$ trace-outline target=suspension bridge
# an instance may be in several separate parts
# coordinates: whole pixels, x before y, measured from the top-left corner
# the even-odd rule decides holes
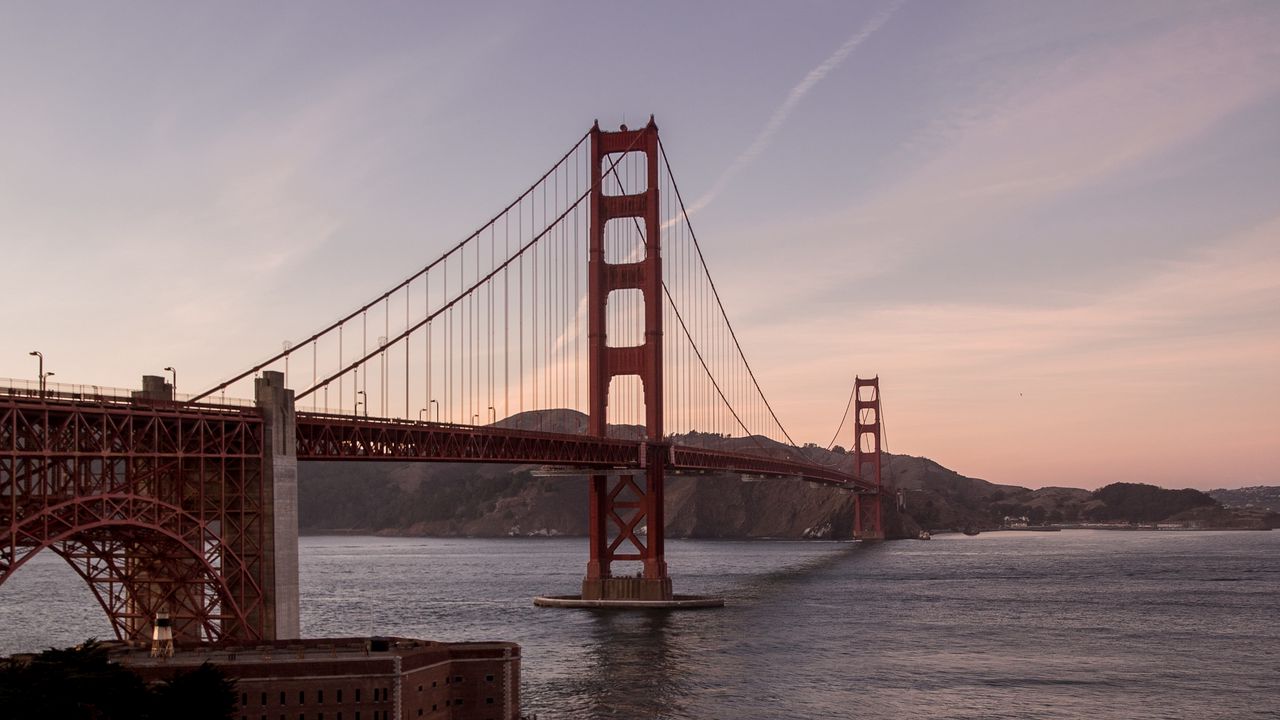
[[[169,615],[177,639],[209,641],[298,638],[297,462],[328,460],[504,463],[564,468],[589,482],[589,552],[580,596],[586,600],[663,601],[674,597],[664,553],[663,486],[667,474],[737,473],[785,482],[806,481],[856,493],[855,537],[881,540],[881,419],[878,380],[857,378],[840,427],[852,416],[852,461],[833,466],[793,440],[760,387],[717,292],[653,119],[644,128],[602,131],[597,123],[515,200],[444,254],[348,314],[197,394],[179,397],[165,377],[144,376],[142,390],[118,391],[91,385],[49,384],[42,368],[37,384],[12,381],[0,387],[0,526],[7,529],[0,551],[0,585],[45,548],[63,557],[90,586],[121,639],[147,639],[157,615]],[[565,408],[587,417],[585,429],[566,421]]]

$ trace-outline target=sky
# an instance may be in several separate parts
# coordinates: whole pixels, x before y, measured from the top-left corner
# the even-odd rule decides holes
[[[34,378],[36,348],[60,381],[127,387],[175,365],[186,388],[207,387],[374,296],[467,235],[543,172],[596,118],[607,128],[655,117],[725,304],[765,391],[796,440],[828,442],[854,375],[880,375],[889,451],[929,457],[966,475],[1019,485],[1095,487],[1119,480],[1204,488],[1280,484],[1280,45],[1280,5],[1273,2],[1041,2],[425,3],[56,3],[0,2],[0,377]]]

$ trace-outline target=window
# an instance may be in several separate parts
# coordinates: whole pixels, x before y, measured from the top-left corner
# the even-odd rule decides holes
[[[361,689],[356,687],[355,692],[355,701],[360,703],[361,699]]]
[[[286,694],[283,690],[280,693],[280,704],[285,706],[286,702]],[[280,719],[283,720],[283,717]]]
[[[433,680],[431,682],[431,687],[435,687],[436,686],[436,682],[437,681]],[[450,682],[447,680],[445,680],[445,682]]]
[[[491,674],[489,674],[485,676],[485,680],[488,682],[492,682],[495,680],[495,676]]]
[[[492,697],[487,697],[486,700],[486,704],[494,704],[494,698]]]
[[[247,693],[242,693],[241,698],[241,705],[244,706],[248,704],[247,697]]]
[[[419,684],[417,688],[417,690],[419,693],[423,692],[424,688],[424,684]]]
[[[317,690],[317,702],[323,705],[324,701],[323,689]]]
[[[460,683],[464,680],[462,676],[455,676],[454,678],[454,682],[456,683]]]
[[[266,705],[267,703],[267,694],[266,692],[262,692],[260,698],[260,704],[262,705]]]
[[[305,691],[299,689],[298,696],[298,704],[305,704]],[[303,720],[303,716],[300,714],[300,720]]]

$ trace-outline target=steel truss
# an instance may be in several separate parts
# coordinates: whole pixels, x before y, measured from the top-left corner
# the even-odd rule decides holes
[[[66,560],[91,586],[120,639],[146,639],[156,612],[167,612],[174,621],[175,636],[181,640],[253,639],[263,637],[265,617],[264,568],[264,524],[267,500],[262,481],[262,419],[254,409],[117,401],[71,401],[64,398],[0,398],[0,525],[6,532],[0,551],[0,585],[37,552],[49,548]]]

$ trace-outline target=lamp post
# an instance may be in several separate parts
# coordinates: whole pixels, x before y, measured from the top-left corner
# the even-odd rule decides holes
[[[173,399],[176,400],[177,398],[176,387],[176,370],[173,366],[168,366],[163,369],[172,374],[171,389],[173,395]]]
[[[419,413],[418,422],[424,422],[424,415],[427,411],[427,408],[420,408]]]
[[[434,406],[434,411],[435,422],[439,423],[439,405],[436,399],[431,399],[429,403],[432,406]]]
[[[360,408],[363,403],[365,409],[365,417],[368,417],[367,396],[364,390],[357,390],[356,393],[357,398],[355,406],[355,415],[360,416]],[[363,395],[364,401],[360,399]]]
[[[38,391],[41,397],[44,395],[44,386],[43,355],[40,351],[31,351],[29,355],[38,357]]]
[[[496,410],[494,406],[489,406],[488,409],[490,412],[490,416],[491,424],[496,424]]]
[[[285,386],[288,387],[289,365],[289,356],[288,351],[292,349],[292,342],[287,340],[282,341],[282,350],[285,354],[284,359],[284,372]]]
[[[478,426],[479,415],[477,414],[473,414],[473,426]]]

